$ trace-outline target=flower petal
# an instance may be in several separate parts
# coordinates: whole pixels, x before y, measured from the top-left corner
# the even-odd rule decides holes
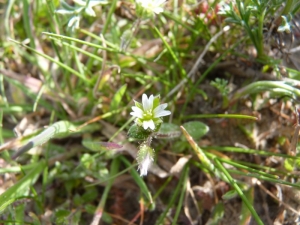
[[[156,14],[160,14],[159,13],[163,12],[163,8],[162,7],[158,7],[154,9],[153,8],[153,12]]]
[[[148,102],[148,98],[146,94],[143,94],[142,97],[142,103],[144,111],[147,106]]]
[[[168,110],[165,110],[161,111],[159,113],[155,114],[155,118],[157,118],[170,115],[171,113],[172,112]]]
[[[139,151],[138,151],[136,160],[137,160],[139,166],[138,167],[139,171],[140,169],[140,175],[143,176],[147,175],[147,173],[152,164],[154,160],[154,149],[150,148],[151,147],[145,144],[142,144],[140,147]]]
[[[129,114],[138,118],[142,118],[143,116],[143,111],[139,108],[135,106],[132,106],[132,110],[134,111]]]
[[[143,94],[142,98],[144,111],[148,111],[152,110],[153,106],[153,95],[150,95],[149,100],[146,94]]]
[[[167,103],[163,103],[165,104],[162,104],[155,108],[153,112],[154,116],[154,118],[162,117],[163,116],[167,116],[171,114],[171,112],[167,110],[163,110],[167,107]]]
[[[142,98],[142,102],[144,111],[147,111],[152,110],[153,106],[153,99],[154,99],[153,95],[150,95],[149,100],[146,94],[143,94]]]
[[[140,166],[139,171],[140,169],[140,176],[143,177],[141,176],[146,176],[147,175],[148,167],[145,166],[145,165],[141,165],[143,166]]]
[[[140,176],[146,176],[149,168],[150,168],[151,165],[153,160],[151,156],[148,153],[147,155],[144,160],[143,160],[139,166],[140,174]]]
[[[150,120],[146,121],[143,121],[143,127],[145,130],[149,128],[153,130],[155,129],[155,125],[153,121],[154,120]]]
[[[167,1],[165,0],[156,0],[155,3],[157,5],[161,5]]]
[[[164,110],[168,105],[169,104],[165,103],[163,104],[162,104],[155,108],[154,111],[159,110],[156,108],[160,108],[160,110]]]

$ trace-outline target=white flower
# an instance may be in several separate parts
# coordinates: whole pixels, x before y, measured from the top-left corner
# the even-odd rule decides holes
[[[165,0],[136,0],[136,2],[146,13],[150,15],[154,13],[157,14],[163,12],[163,4],[167,1]]]
[[[140,172],[140,176],[146,176],[149,168],[150,168],[154,160],[154,150],[150,147],[145,144],[142,144],[140,147],[140,148],[137,155],[137,161],[139,166],[138,168]]]
[[[93,7],[100,4],[108,4],[108,1],[104,0],[91,0],[88,2],[88,4],[89,2],[88,7]],[[74,2],[81,6],[85,6],[87,5],[87,0],[86,1],[78,0],[73,0]]]
[[[137,125],[142,126],[146,130],[149,128],[154,131],[155,130],[157,125],[158,125],[163,122],[162,121],[160,117],[166,116],[171,114],[171,112],[164,109],[167,107],[167,103],[161,104],[161,106],[159,100],[159,96],[154,97],[153,95],[152,95],[148,98],[146,94],[142,94],[142,104],[139,103],[135,101],[135,106],[132,107],[133,112],[129,113],[133,116],[137,117],[136,121],[135,121]]]

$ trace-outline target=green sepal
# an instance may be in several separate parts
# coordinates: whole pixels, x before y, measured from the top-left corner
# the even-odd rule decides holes
[[[151,159],[151,161],[153,161],[155,156],[155,152],[154,149],[153,149],[147,145],[145,144],[141,144],[143,145],[140,145],[136,160],[137,160],[139,166],[145,161],[147,157]]]
[[[160,95],[158,95],[154,97],[153,104],[153,109],[154,109],[160,105]]]
[[[143,140],[147,138],[151,135],[152,131],[147,130],[143,129],[144,128],[135,124],[133,124],[130,128],[128,132],[128,137],[135,139],[142,140]]]
[[[141,108],[139,109],[143,110],[143,108],[142,104],[136,101],[134,101],[136,107]]]

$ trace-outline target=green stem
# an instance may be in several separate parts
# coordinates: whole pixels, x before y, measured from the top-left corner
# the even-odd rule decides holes
[[[193,115],[183,116],[183,119],[193,119],[198,118],[196,119],[203,118],[222,118],[239,119],[244,119],[257,120],[258,118],[253,116],[237,114],[204,114],[198,115],[200,114],[197,114]]]
[[[101,33],[104,37],[106,32],[108,28],[108,27],[111,23],[111,18],[115,10],[116,6],[118,0],[113,0],[111,4],[111,5],[110,9],[106,18],[107,18],[107,19],[101,32]],[[95,58],[90,58],[87,63],[86,65],[88,66],[85,66],[89,69],[91,69],[93,65],[94,59]],[[98,55],[97,54],[98,49],[96,47],[93,52],[94,55]]]
[[[182,175],[181,173],[180,179],[178,183],[178,185],[176,185],[176,188],[172,194],[172,196],[170,200],[169,199],[167,207],[164,210],[164,211],[157,220],[156,223],[157,225],[164,224],[163,222],[167,214],[172,206],[173,206],[176,199],[179,193],[182,189],[183,182],[185,179],[186,174],[188,171],[188,167],[185,167],[185,168]]]
[[[179,68],[181,73],[184,77],[185,79],[187,76],[186,71],[184,69],[181,62],[180,62],[178,58],[170,46],[166,41],[163,36],[158,29],[154,26],[154,30],[163,42],[165,46],[169,52],[171,56],[174,60],[176,64]]]
[[[184,199],[186,193],[186,189],[188,180],[188,174],[189,170],[188,166],[186,166],[184,171],[183,172],[182,177],[183,177],[181,196],[180,194],[179,203],[178,201],[177,206],[173,221],[172,220],[172,225],[176,225],[177,223],[178,218],[181,211]],[[177,186],[179,186],[178,184]]]
[[[215,157],[214,160],[219,169],[221,170],[231,185],[237,192],[243,201],[243,202],[247,207],[256,221],[258,225],[263,225],[263,223],[261,219],[259,217],[252,204],[250,203],[245,195],[241,189],[237,184],[236,182],[231,176],[221,163],[218,158]]]
[[[263,42],[264,44],[263,35],[263,28],[264,20],[266,12],[266,7],[261,14],[259,14],[258,26],[257,35],[258,36],[257,43],[257,54],[258,52],[257,58],[262,60],[266,60],[266,55],[264,53],[264,47]]]
[[[291,12],[291,8],[294,2],[294,0],[287,0],[284,8],[281,14],[282,15],[286,15],[290,13]]]
[[[96,210],[94,215],[93,222],[90,224],[99,224],[100,221],[103,214],[105,204],[108,197],[108,195],[114,181],[115,175],[117,174],[119,167],[119,162],[118,158],[114,158],[111,164],[110,171],[110,177],[114,177],[112,179],[108,180],[108,182],[102,195],[102,197]]]
[[[292,85],[285,83],[287,82],[279,81],[259,81],[250,84],[244,87],[237,91],[231,100],[231,102],[233,102],[246,95],[251,94],[258,92],[268,91],[276,89],[281,90],[282,94],[290,95],[294,95],[298,97],[300,97],[300,91],[292,86]]]

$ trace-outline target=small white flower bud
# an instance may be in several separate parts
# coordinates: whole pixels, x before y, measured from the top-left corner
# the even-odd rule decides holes
[[[150,168],[154,160],[154,153],[155,153],[154,149],[153,149],[147,145],[146,144],[142,144],[140,147],[140,148],[137,155],[137,161],[139,166],[138,168],[140,171],[140,176],[146,176],[149,168]]]

